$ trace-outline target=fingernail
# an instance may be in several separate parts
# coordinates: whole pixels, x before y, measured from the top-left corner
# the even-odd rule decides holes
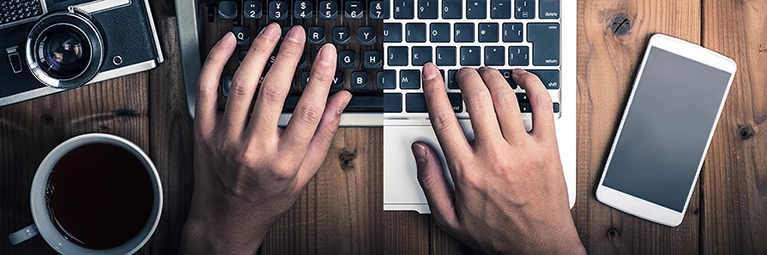
[[[275,40],[279,37],[281,32],[278,25],[274,23],[267,25],[260,33],[259,36],[263,36],[263,37]]]
[[[427,153],[427,151],[423,144],[418,143],[414,143],[411,145],[411,149],[415,158],[417,162],[422,162],[426,161]]]
[[[227,47],[231,46],[231,42],[234,38],[233,32],[229,31],[216,43],[216,46],[220,45],[223,47]]]
[[[427,63],[423,68],[423,81],[427,81],[431,80],[435,78],[439,75],[439,71],[435,65],[431,63]]]
[[[319,58],[320,62],[325,65],[331,65],[335,60],[335,51],[336,51],[335,47],[331,44],[327,44],[320,49]]]
[[[520,68],[516,68],[515,70],[514,68],[513,75],[517,76],[522,75],[528,73],[526,70]]]
[[[338,112],[339,115],[342,114],[346,107],[350,101],[352,97],[352,95],[351,95],[345,99],[344,100],[341,104],[341,106]]]
[[[299,27],[295,27],[291,29],[286,37],[287,40],[289,40],[300,43],[301,41],[302,43],[305,39],[304,36],[306,35],[305,34],[302,29],[297,28]]]

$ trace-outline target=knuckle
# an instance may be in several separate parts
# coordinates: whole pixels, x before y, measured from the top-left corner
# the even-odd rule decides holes
[[[250,90],[249,89],[249,82],[246,81],[241,78],[235,77],[232,82],[229,92],[230,95],[244,96],[248,94]]]
[[[275,165],[272,169],[271,174],[274,179],[280,181],[287,180],[293,178],[295,175],[294,166],[293,168],[292,164],[285,160],[278,160],[275,164]]]
[[[303,45],[300,43],[293,41],[289,40],[285,40],[282,44],[279,54],[282,56],[280,57],[296,58],[300,57],[303,53]]]
[[[438,114],[432,118],[433,123],[432,123],[434,128],[436,132],[443,133],[449,130],[452,126],[456,125],[457,120],[456,120],[454,115],[440,114]]]
[[[321,119],[322,113],[322,112],[318,110],[319,108],[318,106],[312,105],[305,105],[307,106],[300,107],[295,110],[293,115],[295,116],[297,115],[302,123],[317,123]]]
[[[262,99],[268,102],[277,102],[284,99],[283,95],[282,94],[276,87],[277,86],[272,86],[275,84],[265,84],[265,85],[261,87],[261,91],[260,91]]]
[[[334,75],[335,74],[333,72],[334,68],[313,68],[311,71],[310,78],[310,82],[322,84],[330,84]]]
[[[251,49],[255,56],[268,56],[272,54],[273,48],[272,46],[271,48],[269,42],[263,42],[261,43],[254,43]]]

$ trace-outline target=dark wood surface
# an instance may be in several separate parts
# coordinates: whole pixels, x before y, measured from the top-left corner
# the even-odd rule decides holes
[[[582,241],[591,254],[767,254],[767,135],[761,133],[767,116],[767,29],[767,1],[705,0],[653,1],[580,0],[578,9],[578,195],[572,213]],[[153,11],[167,61],[154,70],[0,108],[0,233],[6,235],[33,222],[29,209],[29,189],[37,166],[51,149],[64,140],[82,133],[101,132],[119,135],[136,143],[150,155],[161,175],[165,198],[162,220],[149,244],[141,250],[142,254],[174,254],[177,250],[182,226],[187,214],[192,188],[192,121],[188,115],[182,82],[173,8],[169,1],[153,3]],[[676,228],[669,228],[633,217],[597,202],[594,193],[643,51],[652,33],[664,33],[697,43],[736,59],[738,70],[683,224]],[[382,204],[382,128],[341,128],[337,134],[323,167],[294,206],[271,230],[260,251],[265,254],[306,253],[337,254],[447,254],[472,252],[435,226],[429,216],[410,212],[383,212]],[[55,253],[38,237],[16,246],[0,240],[0,254],[30,254]]]

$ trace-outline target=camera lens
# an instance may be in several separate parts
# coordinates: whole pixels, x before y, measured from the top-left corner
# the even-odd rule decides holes
[[[87,41],[83,39],[83,35],[73,27],[65,25],[61,25],[52,27],[44,32],[41,37],[38,47],[38,51],[39,62],[42,68],[52,77],[58,79],[67,80],[76,78],[82,74],[87,68],[90,62],[91,48]]]
[[[46,85],[57,88],[71,88],[84,85],[91,81],[99,72],[104,58],[104,45],[98,30],[89,18],[79,13],[62,11],[48,14],[39,20],[32,28],[27,38],[26,51],[26,59],[30,70],[39,81]]]

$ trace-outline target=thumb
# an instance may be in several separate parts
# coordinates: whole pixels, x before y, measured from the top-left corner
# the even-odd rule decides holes
[[[438,225],[450,232],[457,226],[454,201],[454,195],[446,180],[441,162],[437,155],[431,147],[421,142],[414,142],[411,147],[417,165],[419,182],[425,194],[434,218]]]

